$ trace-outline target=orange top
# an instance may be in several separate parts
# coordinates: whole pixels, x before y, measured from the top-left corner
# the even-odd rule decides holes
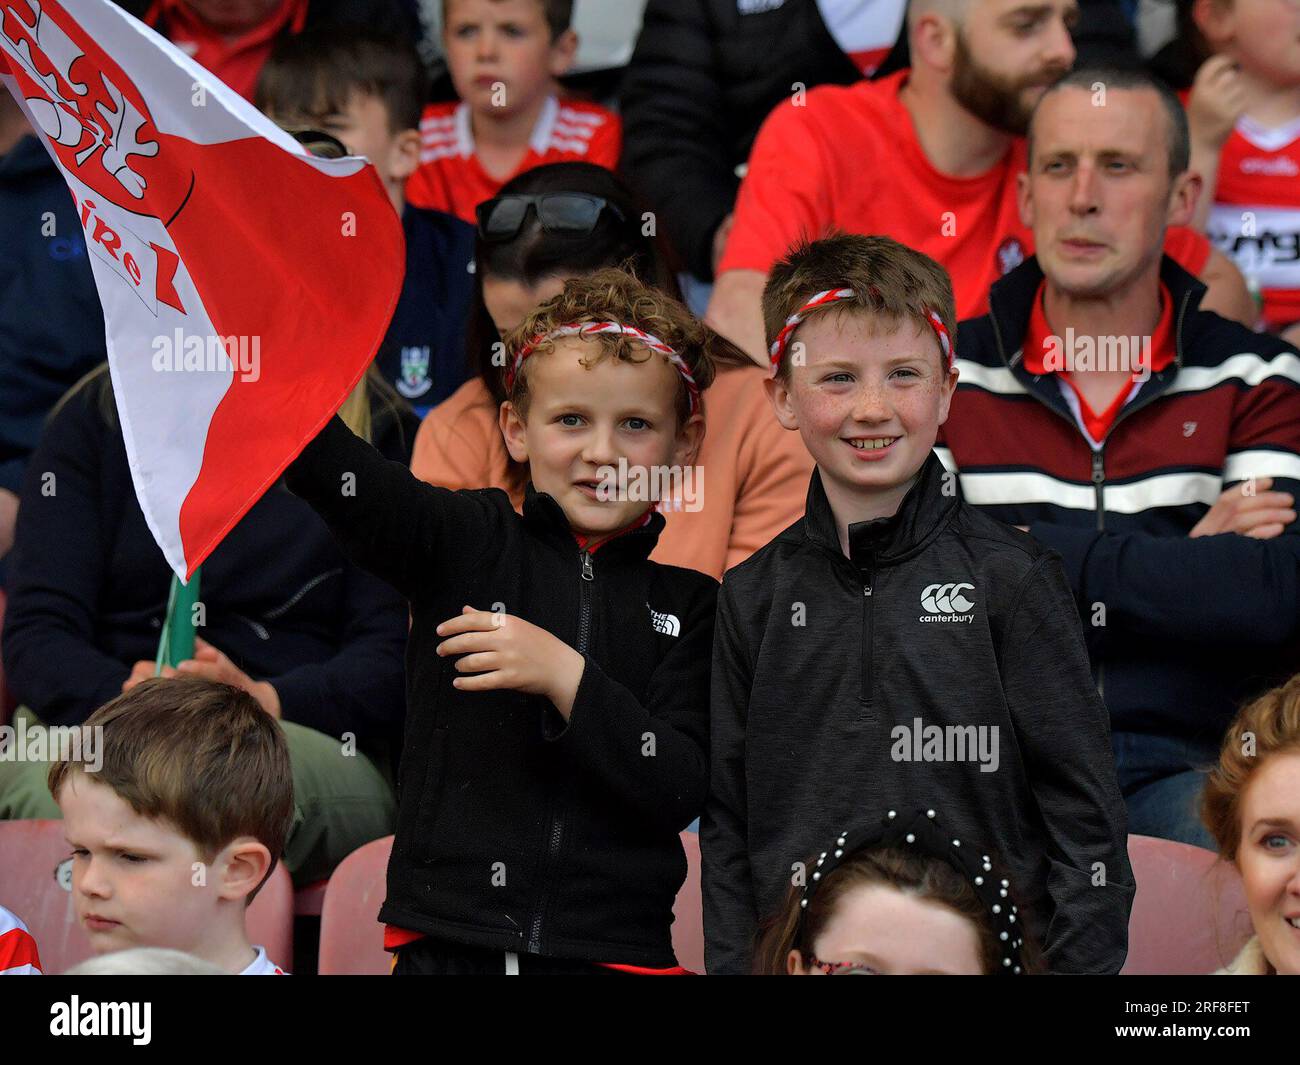
[[[694,569],[720,579],[724,571],[741,562],[801,517],[813,464],[797,433],[784,430],[776,420],[763,389],[764,371],[756,366],[722,368],[703,398],[707,426],[694,486],[698,510],[662,508],[667,524],[650,558],[659,563]],[[498,425],[498,409],[480,379],[473,378],[427,415],[417,434],[411,468],[420,479],[451,489],[496,487],[506,489],[509,458]],[[523,488],[510,493],[515,509],[522,509]]]

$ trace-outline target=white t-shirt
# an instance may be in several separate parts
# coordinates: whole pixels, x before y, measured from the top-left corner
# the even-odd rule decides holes
[[[840,47],[855,63],[865,76],[870,76],[878,68],[894,45],[904,21],[907,0],[817,0],[822,18],[832,36]]]
[[[255,948],[257,952],[255,959],[238,975],[290,975],[269,959],[264,948],[259,946]]]

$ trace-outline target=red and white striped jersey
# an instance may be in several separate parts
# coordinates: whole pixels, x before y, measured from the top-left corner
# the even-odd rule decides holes
[[[507,180],[537,166],[568,161],[586,161],[614,170],[621,152],[621,121],[614,113],[595,104],[548,96],[529,140],[528,150],[514,174],[502,181],[489,175],[477,157],[471,125],[471,108],[464,102],[431,104],[425,108],[420,125],[421,144],[420,165],[407,181],[406,198],[413,206],[447,212],[474,224],[476,205],[494,197]]]
[[[41,975],[41,970],[36,943],[22,920],[0,905],[0,975]]]
[[[903,23],[906,9],[906,0],[817,0],[822,19],[831,35],[839,46],[854,62],[866,77],[871,76],[880,65],[893,47]]]
[[[1263,316],[1269,328],[1275,330],[1300,320],[1300,118],[1280,127],[1266,128],[1243,116],[1228,139],[1221,154],[1215,202],[1207,223],[1207,235],[1214,245],[1232,258],[1245,276],[1258,287],[1263,299]]]
[[[290,975],[269,959],[265,949],[260,946],[256,946],[257,955],[254,959],[239,975]]]

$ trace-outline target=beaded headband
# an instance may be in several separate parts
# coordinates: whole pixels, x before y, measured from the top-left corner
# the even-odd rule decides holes
[[[506,380],[507,390],[511,389],[525,359],[534,353],[542,345],[565,336],[589,336],[614,333],[626,336],[639,341],[651,350],[666,356],[680,374],[687,387],[690,413],[695,414],[699,409],[699,389],[690,370],[685,361],[677,351],[656,337],[637,328],[612,321],[594,321],[596,322],[566,324],[544,334],[537,335],[521,346],[515,356],[513,365],[507,369]]]
[[[927,809],[905,817],[890,809],[880,824],[842,832],[828,851],[822,851],[803,887],[795,943],[803,942],[808,905],[820,884],[848,858],[867,848],[888,847],[946,861],[969,881],[983,906],[989,912],[1003,955],[999,975],[1023,975],[1021,952],[1023,938],[1017,908],[1009,899],[1010,880],[996,878],[989,855],[976,856],[972,847],[963,847],[960,839],[947,837],[937,826],[935,810]]]
[[[770,363],[769,376],[775,377],[793,333],[812,311],[828,304],[856,298],[856,292],[850,288],[838,288],[823,291],[815,295],[788,318],[769,349]],[[926,307],[925,314],[938,339],[946,363],[949,368],[953,366],[954,350],[950,334],[940,315]],[[872,294],[879,295],[873,287]]]

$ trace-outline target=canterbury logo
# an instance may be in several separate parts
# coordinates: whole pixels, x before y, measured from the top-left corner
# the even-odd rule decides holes
[[[681,627],[679,618],[673,614],[659,612],[655,610],[646,603],[651,616],[652,626],[656,632],[668,636],[679,637]]]
[[[964,590],[974,591],[973,583],[947,583],[945,584],[933,584],[926,586],[921,595],[921,605],[928,614],[965,614],[974,608],[974,602],[963,594]]]

